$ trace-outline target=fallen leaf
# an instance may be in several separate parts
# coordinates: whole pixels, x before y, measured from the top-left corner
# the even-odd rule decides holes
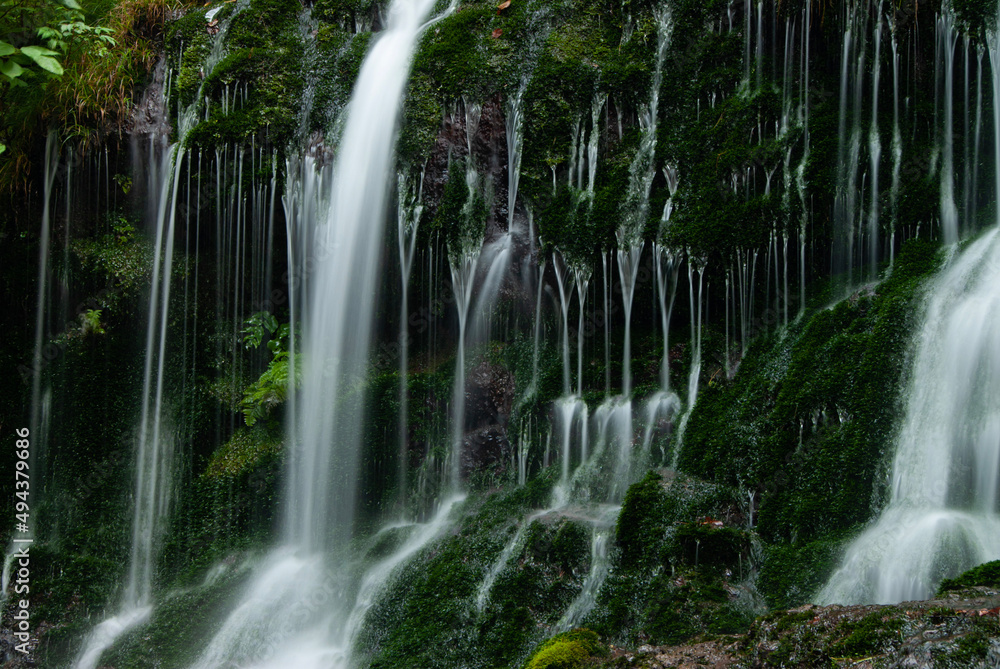
[[[499,38],[502,34],[502,29],[498,28],[492,31],[492,38],[496,39]]]
[[[511,5],[511,0],[505,0],[498,6],[498,10],[503,10],[507,8]]]

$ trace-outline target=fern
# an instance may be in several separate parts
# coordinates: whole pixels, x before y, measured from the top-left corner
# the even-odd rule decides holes
[[[244,331],[244,344],[247,349],[259,347],[264,337],[265,330],[272,335],[267,345],[273,356],[266,369],[256,381],[246,388],[240,404],[247,426],[251,427],[257,422],[269,417],[274,408],[285,402],[289,388],[290,358],[288,343],[290,332],[290,324],[278,324],[273,315],[263,310],[253,315],[246,321]],[[300,375],[300,365],[296,363],[294,378],[291,382],[298,386]]]

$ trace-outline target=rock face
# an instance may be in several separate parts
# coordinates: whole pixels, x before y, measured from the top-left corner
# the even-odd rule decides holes
[[[514,397],[514,377],[508,370],[498,365],[483,361],[469,373],[466,394],[466,431],[462,462],[462,475],[466,476],[475,471],[489,471],[498,475],[505,471],[510,459],[511,447],[507,432],[508,420]]]
[[[808,606],[772,613],[757,620],[747,634],[669,647],[642,646],[634,652],[612,647],[612,659],[600,665],[607,668],[665,669],[669,667],[763,669],[786,667],[852,667],[860,669],[928,669],[943,667],[996,669],[1000,663],[1000,589],[979,587],[964,590],[941,599],[903,603],[897,606]]]

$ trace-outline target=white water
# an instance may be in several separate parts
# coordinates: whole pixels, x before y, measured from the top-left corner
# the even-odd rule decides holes
[[[943,65],[944,81],[943,100],[944,106],[942,134],[944,145],[940,148],[943,158],[940,174],[940,213],[943,239],[948,245],[957,242],[959,238],[959,223],[954,191],[954,154],[953,121],[954,59],[954,54],[959,34],[954,15],[947,3],[943,3],[943,12],[937,22],[938,37],[944,61]]]
[[[408,461],[407,455],[408,441],[408,388],[407,384],[409,341],[409,318],[408,297],[409,283],[415,255],[418,227],[423,209],[421,201],[423,181],[423,173],[415,189],[405,174],[399,174],[398,179],[397,240],[402,284],[401,288],[399,349],[400,353],[399,374],[399,447],[397,469],[397,504],[401,510],[405,505]]]
[[[524,538],[531,525],[535,520],[561,508],[562,504],[557,504],[550,508],[535,512],[520,522],[514,534],[505,545],[500,554],[491,566],[478,589],[476,600],[477,611],[481,613],[485,608],[494,584],[515,553],[522,547]]]
[[[164,412],[164,372],[176,208],[180,169],[184,157],[175,150],[163,153],[161,169],[171,177],[164,180],[155,199],[157,209],[155,251],[146,336],[141,419],[138,433],[134,514],[132,528],[131,559],[120,612],[99,624],[89,635],[74,664],[75,669],[92,669],[97,666],[101,656],[123,633],[147,620],[152,610],[151,604],[153,572],[157,543],[169,508],[173,441]]]
[[[575,287],[577,292],[579,310],[578,315],[577,338],[577,394],[583,396],[583,369],[584,343],[585,337],[584,332],[585,310],[587,291],[592,271],[589,266],[580,266],[573,269]]]
[[[691,369],[689,375],[685,410],[680,420],[672,456],[672,467],[676,469],[683,444],[683,438],[687,423],[696,403],[701,373],[702,357],[701,341],[702,331],[702,301],[703,283],[706,261],[699,258],[692,258],[689,254],[688,263],[688,275],[692,342],[692,354]],[[694,271],[698,272],[698,285],[697,302],[695,301],[694,282]]]
[[[9,595],[8,590],[11,579],[11,574],[13,562],[16,556],[14,549],[10,548],[4,558],[2,570],[2,575],[0,575],[0,603],[5,602]]]
[[[297,442],[290,460],[285,528],[287,542],[313,552],[325,549],[329,540],[349,537],[354,515],[354,501],[361,415],[342,406],[344,386],[363,378],[368,354],[374,301],[357,297],[375,295],[394,152],[397,107],[403,93],[411,57],[425,17],[433,2],[394,3],[389,13],[388,28],[378,38],[362,66],[352,98],[334,170],[333,190],[326,220],[315,225],[312,238],[317,260],[315,275],[306,277],[309,293],[302,315],[304,372],[295,419]]]
[[[644,244],[643,240],[629,246],[624,245],[625,235],[619,230],[618,239],[619,247],[617,252],[619,276],[622,292],[622,301],[625,318],[625,325],[623,349],[622,395],[627,397],[631,394],[632,388],[631,359],[631,316],[639,265]]]
[[[609,573],[610,564],[609,551],[614,522],[620,509],[617,505],[602,509],[601,517],[595,522],[592,532],[590,569],[584,581],[581,591],[570,604],[557,624],[556,631],[563,632],[579,626],[596,604],[598,595]]]
[[[957,256],[933,283],[929,291],[922,328],[917,336],[914,370],[909,389],[906,415],[898,440],[893,466],[891,500],[879,519],[853,542],[839,570],[815,598],[820,603],[890,603],[930,597],[941,579],[955,575],[979,563],[1000,558],[1000,328],[1000,233],[994,229]]]
[[[508,156],[508,230],[512,230],[519,186],[524,132],[522,101],[528,82],[524,79],[519,87],[516,95],[508,100],[505,121]]]
[[[198,106],[202,98],[200,88],[191,105],[178,111],[177,128],[182,140],[168,149],[165,137],[151,135],[149,139],[151,166],[149,184],[151,213],[155,218],[154,258],[148,309],[141,412],[136,451],[136,478],[129,571],[119,613],[99,624],[89,635],[73,665],[75,669],[94,669],[104,651],[129,630],[144,623],[152,613],[153,566],[157,556],[158,542],[168,516],[172,492],[173,453],[176,446],[164,396],[166,351],[177,207],[181,171],[186,159],[190,173],[191,152],[182,152],[183,140],[198,123]],[[203,67],[210,74],[223,56],[223,41],[231,19],[247,5],[239,3],[231,16],[221,25]],[[165,98],[158,113],[163,114],[167,105]],[[156,163],[158,150],[160,164]]]
[[[880,61],[882,28],[882,6],[879,2],[879,18],[874,31],[875,54],[872,65],[873,77],[871,86],[872,96],[871,117],[869,133],[869,155],[871,180],[870,193],[870,202],[868,216],[868,257],[870,278],[877,278],[879,254],[879,220],[880,216],[879,193],[879,171],[882,149],[878,126],[878,117],[881,65]]]
[[[466,336],[468,319],[473,292],[473,286],[481,248],[477,244],[474,248],[464,249],[456,256],[449,255],[449,264],[452,280],[452,287],[458,315],[459,329],[456,357],[456,368],[453,388],[451,426],[451,450],[449,456],[450,485],[455,491],[459,488],[461,475],[460,462],[465,430],[466,357]]]
[[[557,256],[554,251],[553,256],[553,272],[556,278],[562,326],[560,339],[561,343],[563,375],[563,396],[569,396],[571,392],[571,383],[570,372],[571,366],[569,340],[569,327],[568,323],[570,298],[572,291],[569,268],[561,254]]]
[[[321,220],[302,221],[297,242],[313,252],[314,270],[304,275],[302,354],[304,358],[302,388],[293,401],[288,439],[290,450],[286,491],[285,544],[266,559],[241,601],[194,666],[205,669],[232,666],[266,668],[327,669],[348,665],[353,637],[373,597],[394,569],[438,534],[453,503],[444,504],[433,521],[414,532],[399,551],[365,575],[357,589],[351,562],[342,555],[352,534],[361,427],[361,413],[352,409],[350,391],[364,376],[368,356],[379,263],[394,155],[396,121],[412,56],[434,0],[395,1],[388,12],[387,29],[380,34],[365,59],[354,90],[334,170],[329,206]],[[320,186],[313,184],[300,188],[307,206]],[[328,565],[323,555],[337,551],[340,558]],[[302,257],[289,265],[308,269]],[[318,592],[326,593],[321,602],[315,600]]]
[[[498,295],[509,270],[512,255],[513,235],[510,231],[499,235],[495,240],[484,244],[479,263],[484,273],[478,291],[472,314],[473,318],[472,340],[465,343],[478,343],[490,340]]]

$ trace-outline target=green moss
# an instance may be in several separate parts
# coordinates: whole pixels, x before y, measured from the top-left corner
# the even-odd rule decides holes
[[[420,556],[404,566],[369,613],[358,646],[373,667],[392,669],[458,666],[520,666],[545,629],[557,623],[565,608],[579,592],[589,565],[589,533],[576,522],[558,519],[536,521],[523,531],[510,559],[502,568],[481,606],[478,590],[506,544],[514,540],[527,512],[547,502],[557,473],[550,469],[526,486],[468,500],[464,518],[454,533],[428,546]]]
[[[468,3],[436,25],[425,36],[415,58],[413,69],[417,73],[431,77],[441,99],[450,100],[468,96],[478,100],[490,81],[489,62],[486,55],[486,40],[490,39],[492,18],[495,9],[484,4]]]
[[[465,161],[453,161],[449,163],[448,176],[443,196],[429,229],[442,233],[452,258],[456,258],[465,250],[477,250],[482,242],[488,211],[482,195],[478,190],[470,190],[466,177]]]
[[[1000,588],[1000,561],[992,561],[977,566],[954,578],[943,580],[938,589],[938,597],[942,596],[946,593],[972,587],[982,586],[994,588]]]
[[[249,570],[241,569],[230,566],[217,578],[185,591],[174,592],[157,603],[148,622],[130,631],[102,656],[102,664],[122,669],[145,669],[153,666],[178,669],[192,664],[209,642],[221,628],[230,612],[234,598],[238,597],[250,574]]]
[[[1000,624],[995,619],[981,618],[973,621],[973,626],[970,631],[955,642],[955,646],[948,658],[958,666],[974,666],[983,661],[989,659],[990,650],[994,643],[1000,636]]]
[[[183,50],[176,78],[178,102],[184,106],[197,101],[193,98],[198,91],[209,100],[208,119],[199,124],[186,140],[188,146],[209,149],[226,144],[271,144],[283,148],[295,131],[304,82],[301,64],[304,57],[304,47],[298,32],[298,16],[302,7],[298,0],[251,0],[249,6],[233,16],[224,37],[225,57],[209,72],[204,64],[211,47],[203,10],[192,11],[168,27],[168,45]],[[216,17],[221,21],[228,20],[223,12]]]
[[[584,629],[576,629],[556,636],[545,642],[533,655],[525,665],[525,669],[582,669],[585,665],[586,661],[599,654],[602,649],[597,634],[590,630]]]
[[[703,522],[686,523],[678,527],[674,534],[674,539],[679,545],[684,561],[689,564],[710,566],[731,565],[738,562],[741,556],[749,554],[750,542],[747,533],[731,527],[714,527]]]
[[[683,469],[711,480],[756,491],[759,504],[755,517],[761,536],[775,547],[768,559],[776,560],[772,569],[764,563],[761,587],[773,603],[784,606],[800,604],[827,573],[836,554],[836,543],[871,516],[873,506],[885,493],[879,468],[887,467],[896,422],[906,354],[919,306],[919,285],[941,262],[937,245],[917,239],[904,247],[890,276],[869,295],[857,295],[793,324],[784,336],[757,340],[750,348],[733,380],[716,379],[703,391],[689,421],[680,462]]]
[[[208,477],[229,476],[237,476],[256,467],[267,458],[273,456],[282,449],[281,433],[261,426],[256,426],[250,429],[240,427],[228,441],[224,444],[212,455],[204,475]]]
[[[616,540],[622,551],[622,559],[625,564],[633,564],[658,558],[655,549],[659,546],[664,530],[662,524],[666,496],[663,489],[661,476],[651,471],[640,481],[630,486],[626,493],[616,525]]]
[[[401,163],[420,166],[435,141],[442,118],[442,108],[435,93],[433,81],[427,74],[418,73],[410,78],[403,115],[403,122],[397,150]]]
[[[828,653],[833,657],[861,657],[884,652],[890,644],[900,640],[903,621],[897,610],[888,608],[875,611],[856,621],[843,622],[838,628],[839,633],[847,633],[845,637],[828,648]]]

